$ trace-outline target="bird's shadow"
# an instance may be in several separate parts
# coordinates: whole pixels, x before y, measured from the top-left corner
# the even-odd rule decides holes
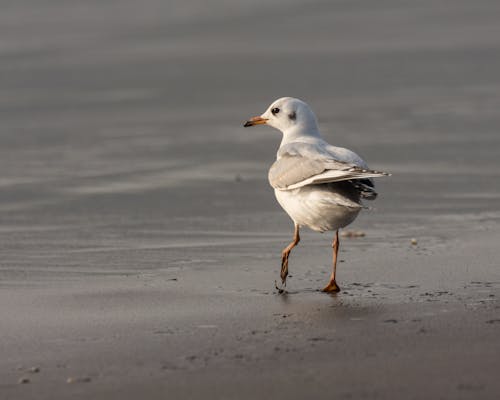
[[[370,301],[363,297],[351,296],[352,290],[347,290],[334,293],[327,293],[323,292],[319,289],[307,288],[302,289],[296,289],[290,290],[284,289],[280,294],[277,290],[273,293],[281,303],[287,306],[296,306],[305,301],[311,309],[315,307],[322,317],[328,316],[335,319],[350,320],[364,319],[367,317],[373,317],[381,313],[383,309],[381,304]]]

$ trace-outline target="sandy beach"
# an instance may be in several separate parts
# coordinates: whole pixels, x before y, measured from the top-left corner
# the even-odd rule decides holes
[[[205,2],[113,1],[66,2],[33,0],[6,5],[0,14],[0,253],[0,399],[7,399],[293,399],[498,399],[500,360],[500,112],[500,3],[493,1],[310,1]],[[304,230],[301,243],[291,255],[288,294],[278,296],[273,283],[279,276],[280,252],[293,236],[292,223],[276,202],[266,177],[280,141],[280,133],[264,126],[245,130],[242,123],[282,95],[303,98],[316,110],[326,141],[355,150],[374,168],[392,172],[394,176],[377,180],[379,198],[347,229],[365,232],[364,237],[342,238],[338,271],[339,295],[326,295],[318,291],[329,278],[332,235]]]

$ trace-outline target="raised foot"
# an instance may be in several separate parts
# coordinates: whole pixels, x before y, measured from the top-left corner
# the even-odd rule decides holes
[[[287,282],[283,282],[281,287],[278,287],[276,280],[275,283],[275,287],[278,291],[278,295],[279,294],[287,293],[285,289],[286,283]]]
[[[331,281],[327,286],[322,289],[322,292],[329,293],[336,293],[340,292],[340,288],[335,281]]]

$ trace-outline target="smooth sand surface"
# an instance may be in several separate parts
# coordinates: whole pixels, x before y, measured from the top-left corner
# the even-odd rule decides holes
[[[498,255],[500,231],[500,4],[495,1],[349,1],[317,2],[282,1],[234,2],[87,1],[78,3],[32,0],[5,5],[0,15],[0,399],[314,399],[498,399],[500,395],[500,259]],[[299,247],[292,253],[287,295],[277,295],[273,282],[279,277],[280,250],[292,239],[292,223],[278,205],[266,180],[281,134],[266,127],[243,129],[242,121],[263,111],[271,101],[280,96],[297,96],[309,102],[317,113],[327,141],[359,152],[373,168],[392,171],[393,177],[377,180],[380,198],[348,228],[365,232],[365,237],[342,239],[338,277],[343,292],[333,296],[318,292],[329,277],[332,235],[304,231]]]

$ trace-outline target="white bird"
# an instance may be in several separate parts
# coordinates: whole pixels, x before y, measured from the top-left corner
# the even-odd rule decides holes
[[[323,292],[336,292],[341,291],[336,281],[336,268],[339,245],[339,229],[351,224],[363,207],[361,199],[373,200],[377,195],[371,178],[391,175],[387,173],[369,169],[364,160],[351,150],[330,145],[322,138],[318,128],[317,118],[309,106],[298,98],[284,97],[273,102],[264,113],[245,122],[244,127],[265,124],[280,130],[283,136],[277,155],[277,159],[270,168],[268,177],[278,202],[294,222],[294,236],[292,242],[282,250],[281,277],[283,288],[288,274],[288,261],[291,250],[300,242],[299,229],[305,226],[318,232],[336,231],[332,244],[333,249],[332,272],[328,285],[323,288]]]

